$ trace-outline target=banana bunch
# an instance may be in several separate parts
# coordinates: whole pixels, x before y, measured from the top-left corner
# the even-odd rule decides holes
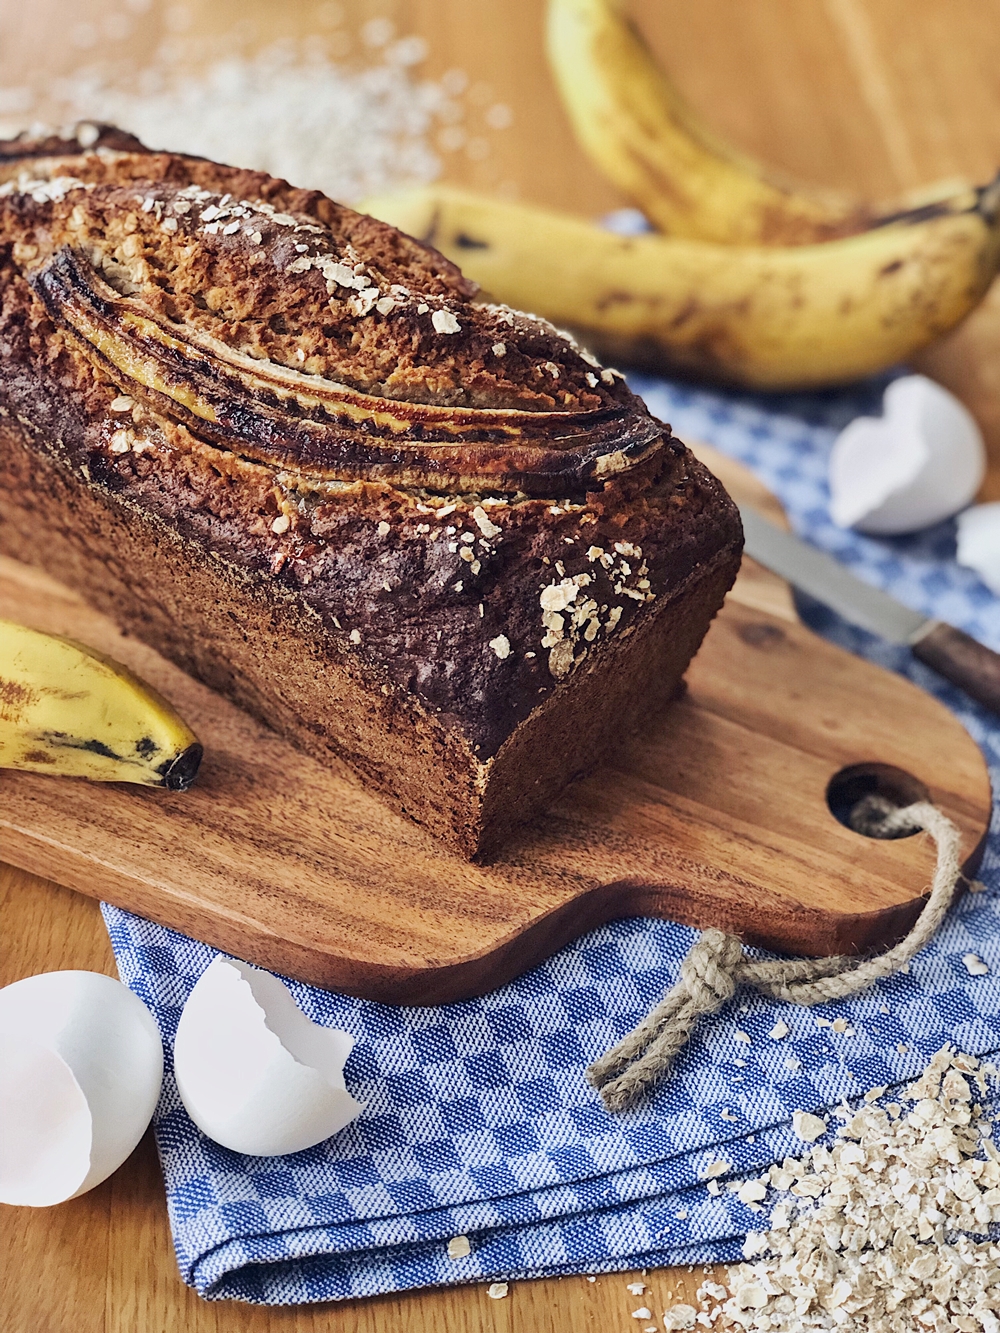
[[[662,70],[639,31],[623,12],[621,0],[549,0],[546,32],[549,63],[578,140],[600,170],[642,209],[648,218],[665,233],[729,244],[810,244],[858,233],[895,220],[899,207],[881,214],[834,191],[807,190],[771,176],[758,164],[715,137],[685,102]],[[954,193],[954,185],[930,187],[908,201],[910,208],[939,201]]]
[[[795,389],[830,385],[871,374],[907,359],[959,323],[983,297],[1000,267],[1000,177],[986,188],[932,189],[907,209],[880,215],[838,195],[802,191],[767,178],[759,167],[716,140],[684,104],[615,0],[549,0],[547,36],[550,64],[580,141],[598,165],[641,206],[663,232],[624,238],[573,216],[434,186],[366,200],[361,208],[436,246],[495,298],[568,327],[603,357],[752,389]]]
[[[494,199],[446,186],[428,186],[368,199],[360,208],[441,250],[495,298],[522,310],[532,310],[577,333],[587,345],[608,359],[756,389],[786,389],[827,385],[871,374],[904,360],[958,323],[984,295],[1000,265],[1000,184],[967,192],[931,209],[918,210],[895,223],[838,240],[799,246],[738,246],[652,234],[624,238],[568,214]]]
[[[62,637],[45,634],[8,621],[0,621],[0,767],[183,790],[194,782],[203,752],[194,734],[159,694],[114,660]]]

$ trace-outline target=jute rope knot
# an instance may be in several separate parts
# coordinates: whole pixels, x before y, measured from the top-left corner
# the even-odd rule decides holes
[[[806,1006],[851,996],[903,967],[934,935],[948,909],[961,876],[959,831],[947,816],[927,801],[900,808],[875,795],[861,799],[850,812],[851,828],[873,837],[890,838],[924,829],[936,844],[937,862],[928,898],[909,934],[894,947],[874,957],[754,960],[747,955],[739,938],[716,928],[704,930],[681,964],[680,977],[657,1007],[625,1038],[589,1067],[587,1074],[610,1112],[630,1110],[665,1077],[700,1017],[717,1013],[744,984],[772,998]]]

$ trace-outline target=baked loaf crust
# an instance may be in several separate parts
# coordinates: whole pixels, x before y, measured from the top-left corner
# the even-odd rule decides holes
[[[147,149],[129,136],[102,126],[96,139],[0,143],[0,442],[3,466],[0,547],[64,579],[125,627],[325,761],[345,761],[374,791],[467,856],[491,851],[670,698],[737,572],[742,542],[738,513],[720,485],[624,385],[546,321],[472,299],[476,289],[440,254],[383,224],[273,177]]]

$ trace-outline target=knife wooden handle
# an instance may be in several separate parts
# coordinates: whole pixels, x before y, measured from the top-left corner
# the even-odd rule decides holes
[[[1000,714],[1000,655],[957,628],[938,621],[911,647],[915,656],[948,680],[959,686],[969,695],[995,713]]]

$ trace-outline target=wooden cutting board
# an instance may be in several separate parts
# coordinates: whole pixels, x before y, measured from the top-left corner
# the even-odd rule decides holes
[[[642,914],[734,930],[751,942],[795,953],[856,952],[900,937],[915,917],[934,868],[934,848],[924,836],[879,842],[852,832],[831,814],[827,788],[842,770],[862,766],[852,790],[867,781],[905,800],[928,794],[960,825],[971,874],[989,823],[992,794],[978,747],[946,708],[908,682],[824,642],[797,622],[787,586],[749,561],[688,673],[686,694],[622,755],[573,787],[490,865],[467,864],[364,791],[347,773],[325,768],[183,673],[42,574],[10,560],[0,563],[0,616],[76,638],[124,661],[171,700],[205,742],[206,756],[197,784],[186,794],[4,771],[0,776],[2,858],[81,892],[111,901],[259,965],[326,987],[395,1003],[426,1004],[455,1000],[497,987],[603,921]],[[781,515],[775,501],[746,471],[710,451],[701,451],[737,497]]]

